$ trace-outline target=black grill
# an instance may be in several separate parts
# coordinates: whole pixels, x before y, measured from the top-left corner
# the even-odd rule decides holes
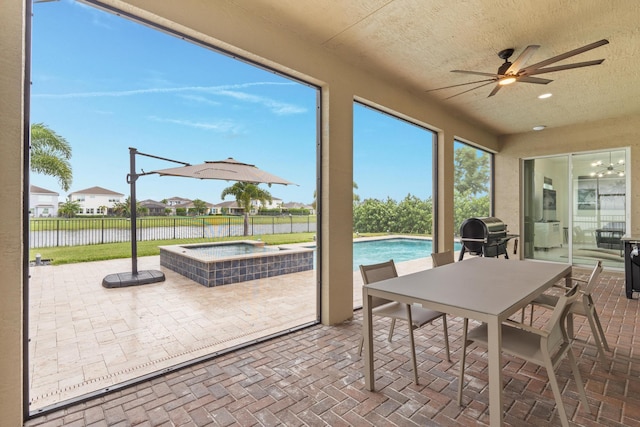
[[[508,260],[507,247],[507,242],[518,235],[507,234],[507,226],[500,219],[493,217],[482,217],[480,218],[470,218],[465,220],[462,224],[460,230],[460,239],[463,245],[460,253],[459,260],[462,260],[466,252],[475,255],[487,257],[497,257],[503,254]]]

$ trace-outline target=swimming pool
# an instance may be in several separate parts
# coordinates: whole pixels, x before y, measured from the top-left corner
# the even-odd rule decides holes
[[[258,241],[246,240],[242,241],[214,242],[203,244],[189,244],[160,246],[160,265],[176,272],[207,287],[223,285],[305,271],[313,269],[314,261],[314,253],[312,249],[300,247],[292,248],[266,247],[264,242]]]
[[[432,240],[428,239],[396,238],[386,239],[359,241],[353,243],[353,271],[359,270],[359,265],[365,265],[383,262],[393,259],[396,263],[425,257],[429,257],[432,252]],[[460,242],[455,242],[454,247],[454,251],[458,251],[462,248]]]

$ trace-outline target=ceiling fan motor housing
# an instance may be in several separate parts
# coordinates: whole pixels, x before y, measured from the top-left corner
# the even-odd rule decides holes
[[[512,56],[514,52],[514,48],[508,48],[498,52],[498,56],[505,61],[499,68],[497,74],[500,75],[505,75],[506,72],[512,64],[512,63],[507,60]]]

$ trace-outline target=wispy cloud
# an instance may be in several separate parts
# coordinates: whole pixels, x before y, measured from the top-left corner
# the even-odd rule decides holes
[[[153,121],[160,122],[169,123],[206,130],[210,130],[223,133],[237,133],[241,130],[241,126],[230,120],[222,120],[207,122],[197,122],[179,119],[163,118],[155,116],[149,116],[148,118]]]
[[[257,86],[276,85],[291,85],[295,83],[262,82],[255,82],[233,85],[209,86],[161,87],[142,89],[111,91],[83,92],[52,94],[32,94],[33,97],[41,98],[62,99],[103,97],[122,97],[157,94],[174,94],[203,93],[214,95],[230,97],[237,100],[262,105],[267,108],[275,114],[279,115],[298,114],[306,112],[306,108],[292,104],[282,102],[266,97],[255,95],[241,90]],[[206,98],[195,95],[181,95],[185,97],[191,96],[191,99],[203,102]],[[210,99],[209,102],[215,102]]]
[[[215,101],[211,99],[204,96],[198,95],[191,95],[185,94],[183,95],[178,95],[182,98],[187,100],[194,101],[199,103],[206,104],[214,106],[219,106],[223,104],[219,101]]]
[[[271,99],[242,92],[229,90],[222,90],[217,93],[220,95],[225,95],[241,101],[249,102],[263,105],[276,114],[280,115],[297,114],[306,112],[305,108],[296,106],[292,104],[279,102]]]

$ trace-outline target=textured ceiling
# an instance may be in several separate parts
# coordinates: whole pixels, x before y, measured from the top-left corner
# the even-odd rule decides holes
[[[237,6],[339,56],[343,60],[403,83],[489,127],[499,134],[528,132],[536,125],[544,125],[550,128],[640,113],[640,4],[634,0],[349,0],[227,0]],[[605,58],[601,65],[550,73],[538,76],[554,80],[547,85],[519,83],[504,87],[494,97],[488,97],[494,85],[486,86],[450,99],[444,99],[473,86],[430,92],[426,90],[478,80],[482,77],[449,72],[456,69],[495,73],[503,61],[496,55],[501,49],[514,48],[513,62],[527,45],[536,44],[541,46],[527,64],[531,64],[602,39],[608,39],[610,43],[553,65]],[[540,100],[536,96],[546,92],[554,94],[550,99]]]

